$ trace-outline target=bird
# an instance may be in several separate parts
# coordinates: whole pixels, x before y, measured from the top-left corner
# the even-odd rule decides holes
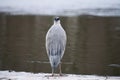
[[[61,27],[60,18],[59,17],[55,17],[53,23],[53,24],[48,31],[46,35],[46,49],[49,60],[51,65],[52,71],[52,76],[54,76],[55,69],[59,66],[59,75],[62,76],[61,65],[61,60],[63,56],[65,51],[67,37],[66,39],[66,33],[62,26]]]

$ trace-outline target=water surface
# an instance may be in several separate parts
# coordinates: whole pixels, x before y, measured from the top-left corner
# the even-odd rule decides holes
[[[89,74],[108,75],[118,75],[120,76],[120,28],[120,17],[115,16],[113,17],[108,17],[100,16],[102,17],[87,15],[80,15],[82,16],[65,17],[61,16],[61,23],[67,34],[67,44],[65,54],[62,60],[62,67],[63,73]],[[0,14],[0,69],[3,70],[13,70],[20,71],[41,72],[51,72],[51,68],[48,59],[46,52],[45,45],[45,36],[48,30],[53,23],[52,18],[53,20],[53,16],[28,15],[7,15],[3,13],[4,14]]]

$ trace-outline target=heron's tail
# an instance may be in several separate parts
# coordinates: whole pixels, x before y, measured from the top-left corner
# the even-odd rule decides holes
[[[50,58],[50,62],[51,66],[53,69],[57,68],[60,62],[60,58],[56,56],[51,56]]]

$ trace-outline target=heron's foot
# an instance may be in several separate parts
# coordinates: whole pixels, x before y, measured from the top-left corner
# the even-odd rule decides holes
[[[54,74],[53,72],[51,76],[52,76],[53,78]]]
[[[61,76],[63,76],[63,74],[61,73],[58,74]]]
[[[50,75],[46,75],[44,76],[49,78],[50,77],[54,77],[56,75],[52,74]]]

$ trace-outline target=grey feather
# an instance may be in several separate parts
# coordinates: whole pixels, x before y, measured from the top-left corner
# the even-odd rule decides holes
[[[64,54],[66,43],[66,34],[60,23],[61,22],[54,22],[54,23],[50,29],[48,31],[46,37],[46,48],[49,59],[52,67],[56,68],[60,62]]]

